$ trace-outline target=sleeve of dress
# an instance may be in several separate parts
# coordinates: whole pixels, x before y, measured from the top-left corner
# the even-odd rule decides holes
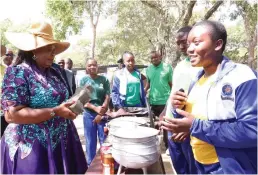
[[[2,96],[1,101],[2,109],[6,111],[7,110],[12,106],[24,105],[28,105],[30,97],[28,81],[26,80],[30,74],[26,74],[24,68],[17,66],[13,67],[8,67],[5,74],[2,85]]]

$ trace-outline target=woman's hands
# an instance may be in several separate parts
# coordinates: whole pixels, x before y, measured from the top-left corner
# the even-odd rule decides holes
[[[23,124],[35,124],[43,122],[49,120],[54,117],[50,114],[53,112],[55,113],[55,116],[59,116],[67,119],[71,119],[72,120],[76,118],[77,114],[73,113],[68,107],[75,103],[71,100],[70,102],[66,102],[61,104],[60,105],[53,108],[31,108],[24,105],[13,106],[9,107],[9,110],[5,111],[5,118],[8,123]]]
[[[73,101],[70,101],[63,103],[56,107],[54,107],[53,111],[55,112],[56,116],[59,116],[67,119],[71,119],[72,120],[76,118],[77,114],[73,113],[69,108],[69,107],[76,102]]]

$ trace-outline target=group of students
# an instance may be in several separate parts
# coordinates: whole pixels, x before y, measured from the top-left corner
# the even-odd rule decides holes
[[[101,145],[105,139],[104,128],[106,121],[108,108],[111,100],[117,114],[126,112],[124,107],[146,107],[146,94],[149,89],[149,102],[155,115],[162,116],[163,120],[159,123],[161,129],[168,131],[168,136],[165,136],[174,168],[180,174],[257,174],[257,72],[245,65],[234,63],[223,55],[227,40],[227,33],[224,26],[218,22],[205,20],[197,23],[192,27],[187,26],[178,30],[176,37],[177,49],[182,52],[181,60],[172,73],[172,67],[162,61],[162,52],[157,49],[150,52],[151,64],[146,70],[146,74],[142,75],[135,67],[135,59],[133,53],[125,52],[122,57],[124,67],[116,71],[112,83],[104,76],[98,74],[98,62],[94,59],[88,59],[86,66],[87,75],[81,79],[80,86],[91,85],[95,90],[89,102],[84,105],[85,109],[83,114],[84,130],[86,142],[86,159],[84,155],[78,134],[72,120],[78,116],[68,108],[75,102],[67,101],[70,95],[69,84],[65,79],[59,65],[53,63],[54,57],[68,48],[70,43],[53,40],[52,28],[47,22],[32,24],[28,33],[5,33],[6,38],[20,50],[20,62],[7,68],[3,82],[2,89],[1,107],[4,111],[6,120],[9,124],[1,140],[1,173],[8,174],[14,173],[39,174],[59,173],[66,174],[84,174],[91,163],[96,154],[97,134]],[[146,78],[147,84],[142,83]]]
[[[161,106],[161,112],[165,108],[166,112],[164,116],[164,121],[160,121],[161,129],[169,131],[167,138],[169,142],[168,146],[171,158],[176,171],[181,174],[257,174],[257,72],[245,65],[235,63],[231,61],[223,55],[227,40],[227,33],[225,28],[221,23],[213,21],[202,21],[191,27],[183,27],[177,32],[176,39],[178,47],[182,54],[181,60],[176,67],[173,74],[173,87],[171,82],[172,70],[168,67],[164,69],[161,57],[157,51],[151,52],[151,57],[152,65],[148,67],[146,72],[147,84],[144,91],[142,81],[144,78],[138,70],[134,69],[135,60],[132,53],[126,52],[123,56],[125,67],[115,73],[111,95],[113,105],[120,111],[124,111],[123,107],[128,106],[144,107],[146,101],[144,96],[149,85],[154,88],[150,92],[150,103],[154,109]],[[170,93],[168,101],[159,99],[157,93],[165,94]],[[169,91],[163,91],[157,88],[158,83],[163,88]],[[156,101],[157,106],[153,105],[152,101]],[[172,92],[169,92],[172,85]],[[159,78],[155,80],[155,75]],[[166,69],[168,74],[164,73]],[[159,71],[160,66],[162,71]]]
[[[103,131],[105,114],[108,109],[108,103],[111,95],[111,100],[117,112],[121,113],[125,112],[123,107],[145,107],[146,99],[146,92],[150,87],[149,96],[149,101],[153,111],[156,116],[161,116],[165,120],[160,122],[161,129],[169,132],[167,138],[169,151],[175,170],[180,174],[257,174],[257,72],[245,65],[234,63],[223,55],[227,40],[227,33],[225,28],[221,23],[213,21],[202,21],[197,23],[192,27],[189,26],[179,29],[176,36],[176,41],[178,48],[182,55],[181,60],[176,67],[173,74],[173,85],[172,82],[172,69],[170,65],[162,62],[162,54],[157,50],[150,52],[151,64],[146,70],[146,76],[142,75],[135,67],[135,62],[134,55],[130,52],[125,52],[122,59],[125,67],[115,72],[112,89],[110,93],[109,83],[105,76],[97,76],[97,61],[93,59],[88,61],[87,66],[87,71],[90,76],[82,80],[81,86],[90,84],[94,86],[100,94],[94,99],[85,105],[86,109],[84,117],[86,144],[90,144],[92,139],[94,143],[92,147],[90,145],[86,146],[86,150],[91,150],[87,154],[87,160],[89,165],[95,156],[97,131],[102,144],[105,138]],[[147,83],[144,88],[143,79],[147,79]],[[94,125],[95,131],[91,130]],[[99,123],[96,126],[92,123]],[[102,99],[101,101],[94,101]]]
[[[146,107],[146,92],[150,87],[150,103],[155,112],[158,111],[159,113],[157,116],[161,113],[165,106],[167,100],[169,96],[172,83],[172,69],[170,65],[162,62],[162,58],[160,53],[156,51],[150,53],[152,65],[147,68],[145,76],[135,68],[135,59],[133,53],[127,51],[123,53],[122,59],[124,67],[116,71],[114,75],[111,89],[109,80],[104,75],[98,75],[98,65],[96,59],[90,59],[87,61],[86,68],[87,75],[80,80],[80,86],[84,86],[89,85],[93,87],[95,93],[90,101],[84,105],[85,109],[83,114],[84,126],[84,131],[86,142],[86,159],[89,166],[96,154],[97,136],[98,134],[100,145],[105,141],[104,127],[108,116],[104,114],[108,111],[109,106],[109,102],[112,103],[117,115],[126,113],[125,107]],[[147,76],[147,84],[144,88],[144,81]],[[162,74],[162,77],[157,75]],[[152,84],[148,82],[154,82]]]

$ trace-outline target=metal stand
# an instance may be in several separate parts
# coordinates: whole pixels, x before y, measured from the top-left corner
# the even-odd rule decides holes
[[[117,175],[120,175],[122,169],[122,165],[120,165],[118,170]],[[143,169],[142,167],[143,173],[143,174],[147,174],[147,168],[145,166]]]
[[[150,127],[154,128],[155,127],[154,124],[154,117],[150,107],[150,105],[148,101],[147,97],[145,97],[145,102],[147,107],[149,119],[150,119]]]
[[[145,99],[146,105],[148,112],[148,116],[150,120],[150,126],[151,128],[155,128],[154,121],[154,115],[151,110],[150,105],[148,101],[147,96]],[[160,157],[158,161],[156,162],[160,165],[162,172],[162,174],[165,174],[165,169],[163,163],[162,157],[160,154]],[[117,174],[118,175],[120,175],[123,166],[120,163],[119,168]],[[143,174],[147,174],[147,167],[143,167],[145,168],[142,168],[143,172]]]
[[[154,121],[155,117],[154,119],[154,115],[151,110],[150,105],[148,101],[147,97],[145,97],[145,100],[148,111],[148,115],[150,120],[150,127],[155,128]],[[164,174],[166,174],[165,169],[162,158],[161,154],[160,157],[158,161],[161,167],[163,175]]]
[[[145,167],[146,168],[142,168],[143,172],[143,174],[147,174],[147,168]]]
[[[166,174],[165,169],[163,162],[162,156],[160,155],[159,161],[163,174]]]
[[[117,174],[118,175],[120,175],[122,169],[122,165],[120,163],[119,168]]]

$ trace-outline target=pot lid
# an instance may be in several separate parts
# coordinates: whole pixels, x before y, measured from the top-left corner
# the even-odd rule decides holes
[[[132,128],[134,129],[126,128],[120,128],[116,130],[113,134],[113,136],[119,137],[122,138],[126,138],[130,139],[131,137],[131,139],[136,138],[145,138],[152,137],[159,134],[160,131],[156,129],[148,127],[136,126],[138,127]]]

